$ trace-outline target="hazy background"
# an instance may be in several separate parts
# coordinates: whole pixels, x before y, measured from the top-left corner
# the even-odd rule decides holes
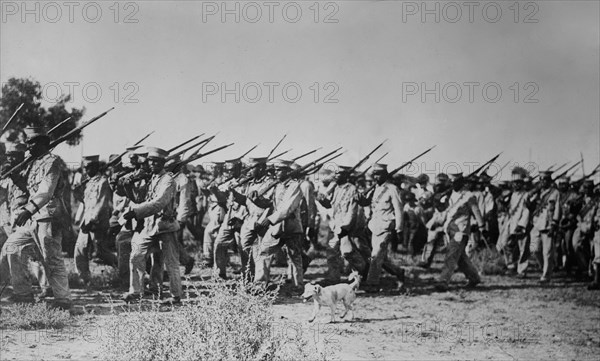
[[[296,24],[285,20],[281,11],[286,2],[277,2],[272,24],[261,1],[262,18],[254,24],[245,20],[241,1],[239,22],[230,14],[222,22],[221,13],[210,15],[206,12],[222,2],[142,1],[127,9],[122,2],[115,22],[114,2],[98,3],[103,12],[97,23],[86,22],[81,13],[84,2],[75,10],[72,24],[64,6],[62,16],[55,24],[29,16],[7,14],[4,0],[0,40],[0,80],[30,76],[44,84],[57,83],[65,93],[70,89],[65,83],[76,82],[73,105],[87,107],[85,120],[115,105],[113,113],[86,129],[82,145],[72,148],[62,146],[56,151],[69,162],[77,162],[81,155],[117,153],[151,130],[157,131],[146,143],[168,148],[200,132],[221,134],[208,148],[235,141],[236,145],[210,159],[224,159],[238,156],[260,141],[261,145],[252,155],[264,155],[285,132],[288,136],[281,149],[293,148],[292,157],[319,146],[330,148],[342,144],[348,151],[339,162],[351,164],[387,137],[385,162],[395,166],[437,143],[437,148],[424,158],[429,171],[446,170],[445,163],[481,162],[503,150],[499,163],[536,161],[542,167],[584,157],[587,172],[600,162],[599,21],[599,1],[538,1],[533,23],[524,23],[525,16],[534,10],[522,1],[517,24],[510,2],[496,1],[503,13],[495,24],[482,17],[483,2],[479,2],[471,24],[465,7],[460,21],[450,24],[441,13],[439,24],[430,14],[423,23],[420,14],[408,16],[410,3],[390,1],[344,1],[318,4],[319,16],[315,24],[314,1],[295,1],[303,12]],[[469,102],[466,86],[456,104],[428,95],[423,103],[420,94],[403,97],[403,82],[425,83],[432,89],[435,83],[498,82],[503,96],[496,104],[484,100],[481,86],[475,89],[473,102]],[[278,82],[273,102],[269,102],[266,86],[259,101],[251,103],[228,94],[223,102],[220,94],[203,97],[203,84],[212,82],[234,88],[234,84]],[[295,81],[303,91],[299,101],[293,104],[282,97],[282,85]],[[103,92],[95,103],[86,102],[82,94],[83,85],[96,82]],[[336,103],[322,102],[334,88],[322,89],[327,82],[337,84]],[[522,89],[529,81],[537,86],[536,103],[524,103],[525,98],[534,88]],[[319,101],[315,103],[312,83],[320,83]],[[517,102],[511,87],[515,82],[521,87]],[[127,14],[138,23],[124,23]],[[324,23],[326,15],[338,23]],[[46,18],[56,17],[49,9]],[[426,2],[433,8],[437,2]],[[235,2],[227,2],[233,10]]]

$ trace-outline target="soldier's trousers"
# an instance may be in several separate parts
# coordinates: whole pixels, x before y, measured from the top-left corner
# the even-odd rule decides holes
[[[367,277],[366,284],[371,285],[378,285],[380,280],[381,273],[383,266],[389,272],[397,276],[401,274],[404,271],[388,257],[388,250],[393,236],[391,232],[386,232],[377,235],[372,233],[371,242],[371,247],[372,245],[369,269]]]
[[[215,269],[220,276],[226,276],[226,269],[228,262],[228,256],[227,251],[238,241],[238,251],[242,249],[241,244],[239,244],[238,237],[236,237],[236,231],[234,227],[225,225],[222,225],[217,236],[215,240],[214,249],[214,261]]]
[[[591,255],[591,249],[593,242],[593,233],[583,233],[579,227],[575,231],[572,238],[572,245],[574,252],[574,257],[578,267],[584,273],[588,272]]]
[[[471,231],[467,245],[465,249],[465,253],[469,258],[481,243],[481,235],[480,231],[477,229]]]
[[[553,239],[547,230],[540,230],[534,226],[530,233],[530,252],[533,257],[535,257],[542,270],[542,278],[549,279],[552,274],[554,263],[554,252],[555,252]],[[524,273],[527,268],[525,265]]]
[[[50,287],[43,265],[38,261],[34,259],[30,258],[30,264],[31,270],[34,275],[38,281],[41,289],[50,289]],[[6,285],[10,282],[10,271],[7,254],[0,254],[0,289]],[[4,227],[0,227],[0,251],[8,238],[8,234],[13,232],[11,231],[6,231]],[[36,251],[36,258],[41,259],[41,255]]]
[[[443,266],[439,280],[442,282],[447,284],[456,270],[462,272],[468,280],[475,282],[481,281],[477,268],[473,264],[467,255],[465,249],[470,236],[461,232],[458,232],[452,236],[449,235],[449,240],[446,248],[446,252]]]
[[[25,296],[32,294],[31,284],[27,278],[28,269],[27,264],[29,258],[42,259],[45,265],[46,277],[54,293],[54,297],[58,300],[66,301],[72,299],[68,283],[68,274],[62,256],[61,244],[62,240],[62,230],[59,224],[52,222],[45,222],[29,221],[22,227],[18,227],[8,238],[2,249],[1,258],[7,258],[14,295]]]
[[[204,258],[208,260],[212,263],[214,259],[214,244],[220,228],[220,225],[208,224],[204,231],[203,242],[203,254]]]
[[[260,249],[259,245],[260,243],[260,238],[261,238],[255,230],[249,227],[244,224],[241,229],[240,234],[240,239],[241,249],[240,253],[242,266],[242,272],[250,278],[254,277],[255,267],[255,263],[258,258],[258,256]]]
[[[131,240],[133,235],[133,231],[126,230],[122,230],[117,234],[116,239],[116,243],[118,266],[118,272],[120,280],[129,280],[130,276],[129,260],[131,253]]]
[[[508,269],[516,269],[518,274],[523,274],[523,273],[527,267],[530,254],[529,238],[527,234],[523,233],[524,234],[513,234],[509,236],[504,249],[504,253],[505,259]]]
[[[273,237],[268,233],[261,239],[260,246],[260,250],[257,258],[255,261],[256,272],[255,277],[256,281],[269,282],[270,278],[270,270],[271,264],[276,252],[285,245],[288,248],[286,253],[288,261],[292,268],[292,279],[294,286],[303,286],[302,251],[303,234],[284,234],[278,239]]]
[[[80,229],[76,243],[74,258],[77,271],[82,280],[89,283],[91,277],[89,265],[91,251],[95,248],[97,251],[97,256],[107,264],[114,267],[118,267],[118,261],[117,257],[109,248],[108,229],[102,229],[85,234]]]
[[[341,276],[343,265],[342,257],[349,263],[352,269],[362,274],[367,271],[369,257],[371,252],[366,234],[341,237],[342,239],[336,236],[330,239],[326,253],[328,268],[328,280],[335,282],[339,282]]]
[[[162,261],[154,262],[152,266],[151,279],[158,280],[160,287],[162,284],[162,273],[163,261],[169,277],[170,290],[172,297],[181,297],[182,293],[182,289],[179,259],[177,245],[176,232],[170,232],[152,236],[145,236],[138,233],[134,233],[131,243],[130,270],[131,268],[130,283],[130,288],[129,292],[138,294],[143,292],[143,280],[146,268],[146,261],[149,254],[160,250],[162,257]]]
[[[561,265],[566,268],[569,268],[577,262],[575,250],[573,248],[573,241],[574,229],[569,228],[567,229],[561,229],[555,237],[555,243],[556,255],[554,263],[556,265]]]
[[[438,243],[442,243],[444,232],[440,227],[435,229],[429,230],[427,232],[427,241],[423,248],[422,254],[421,261],[430,266],[433,260]]]

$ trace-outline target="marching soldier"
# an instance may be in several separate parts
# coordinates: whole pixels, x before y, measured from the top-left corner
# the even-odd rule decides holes
[[[535,191],[530,195],[529,200],[534,209],[532,223],[533,227],[530,232],[530,252],[536,259],[542,270],[542,275],[539,282],[545,283],[549,282],[553,270],[554,252],[555,252],[553,238],[558,227],[561,216],[560,197],[558,190],[552,186],[552,171],[540,171],[540,189]],[[527,265],[525,265],[523,272],[527,271]]]
[[[571,267],[576,262],[573,247],[573,234],[577,226],[576,205],[579,196],[578,191],[571,190],[569,178],[564,176],[557,179],[557,187],[560,197],[561,217],[560,226],[555,237],[555,247],[557,251],[557,257],[554,264],[563,267],[568,273]]]
[[[582,196],[580,208],[577,213],[577,225],[572,238],[572,245],[579,270],[578,274],[582,272],[587,275],[590,264],[590,250],[593,243],[594,231],[596,226],[595,221],[599,206],[598,201],[594,196],[594,187],[593,180],[585,180],[581,187],[581,194]]]
[[[186,275],[190,274],[195,263],[194,257],[188,254],[183,243],[183,236],[186,226],[193,234],[194,238],[198,239],[198,235],[195,233],[195,229],[192,223],[192,218],[196,208],[195,203],[195,199],[197,195],[197,190],[195,182],[188,176],[189,170],[184,166],[175,177],[176,191],[176,208],[177,220],[180,226],[177,235],[179,251],[179,259],[181,264],[185,266],[184,274]]]
[[[16,211],[15,218],[16,231],[9,236],[2,250],[2,257],[8,257],[10,275],[14,293],[13,299],[18,302],[31,302],[33,297],[30,283],[27,279],[26,259],[29,254],[41,254],[47,277],[55,298],[54,306],[69,310],[71,306],[71,294],[68,283],[68,274],[62,256],[61,243],[63,231],[67,226],[70,218],[62,197],[65,187],[69,187],[63,171],[66,167],[61,158],[49,152],[50,148],[50,139],[45,130],[41,128],[30,127],[25,129],[26,141],[30,154],[34,159],[29,165],[21,176],[16,176],[14,180],[16,185],[29,194],[28,201],[24,206]]]
[[[332,218],[329,223],[334,235],[329,241],[329,246],[327,250],[328,280],[334,283],[339,282],[343,265],[339,257],[343,257],[364,279],[368,270],[368,260],[370,256],[369,241],[365,232],[366,220],[358,202],[359,196],[356,186],[348,181],[350,167],[338,166],[335,175],[336,186],[331,197],[327,198],[322,194],[318,199],[319,203],[324,207],[332,210]]]
[[[403,207],[399,189],[389,181],[389,177],[387,169],[387,165],[376,163],[372,169],[372,175],[376,184],[375,188],[370,197],[371,211],[371,218],[369,222],[368,227],[372,233],[371,244],[372,248],[368,273],[366,281],[366,292],[378,292],[381,271],[383,267],[398,278],[401,287],[404,281],[404,270],[395,264],[388,256],[388,248],[395,234],[398,239],[402,239],[403,224]]]
[[[299,182],[293,178],[289,178],[292,162],[280,160],[274,163],[275,171],[279,183],[275,187],[271,201],[272,214],[260,220],[259,227],[268,228],[260,243],[260,249],[258,259],[256,263],[256,281],[261,281],[268,283],[270,279],[270,270],[271,262],[276,253],[282,246],[286,245],[288,262],[292,268],[292,280],[295,288],[299,290],[303,285],[302,248],[303,232],[300,215],[300,207],[303,197]],[[265,204],[264,200],[255,199],[254,203]]]
[[[465,274],[468,280],[467,287],[474,287],[481,282],[478,271],[469,258],[465,251],[471,229],[471,216],[475,219],[483,236],[487,236],[487,230],[479,209],[477,201],[474,195],[465,189],[465,180],[461,172],[456,174],[451,174],[452,190],[448,200],[448,206],[445,212],[445,220],[443,228],[447,239],[446,253],[443,268],[436,289],[440,291],[447,291],[449,282],[453,274],[457,269]]]
[[[436,176],[436,182],[434,186],[434,193],[431,197],[431,206],[433,209],[433,213],[426,224],[427,234],[427,241],[423,248],[421,260],[418,264],[419,267],[425,268],[429,268],[433,260],[438,243],[442,243],[444,234],[443,227],[445,219],[445,212],[447,205],[448,195],[446,195],[447,191],[451,187],[451,183],[447,174],[441,173]]]
[[[528,193],[524,189],[524,181],[526,174],[515,169],[513,172],[513,191],[510,195],[506,213],[506,217],[503,223],[499,239],[496,246],[499,251],[504,251],[507,268],[509,273],[516,273],[519,277],[523,277],[524,271],[527,265],[527,261],[529,257],[529,242],[527,231],[530,218],[530,213],[527,204]]]
[[[203,243],[203,251],[204,257],[207,267],[213,267],[214,263],[214,244],[225,215],[227,208],[226,201],[226,197],[218,197],[216,196],[222,192],[216,193],[212,192],[209,189],[203,190],[208,197],[208,222],[204,230]],[[212,184],[219,184],[222,179],[222,175],[224,162],[214,162],[213,175],[213,179]],[[220,191],[225,191],[226,187],[222,186]]]
[[[223,199],[223,201],[226,205],[226,211],[218,232],[214,245],[214,264],[219,276],[227,280],[226,269],[228,261],[227,250],[231,247],[238,244],[240,230],[242,223],[246,216],[246,207],[241,203],[235,202],[235,195],[240,195],[244,193],[242,188],[235,189],[235,180],[240,177],[242,162],[238,159],[225,161],[225,177],[233,177],[232,180],[220,186],[226,191],[221,191],[216,187],[211,188],[211,192],[219,199]]]
[[[143,280],[145,272],[147,255],[158,247],[161,251],[162,256],[169,278],[171,297],[163,302],[174,304],[181,302],[182,289],[177,241],[177,233],[179,226],[176,220],[175,209],[175,198],[176,186],[172,174],[165,171],[164,166],[168,152],[160,148],[148,147],[148,161],[152,174],[145,199],[141,204],[132,204],[130,209],[122,216],[125,221],[135,220],[143,223],[143,231],[134,233],[131,243],[132,248],[130,260],[130,290],[124,296],[125,302],[132,302],[140,299],[143,288]],[[162,282],[162,262],[156,262],[152,267],[161,267],[159,274],[159,287]]]
[[[597,210],[594,221],[592,225],[593,232],[594,232],[592,249],[593,247],[593,268],[594,266],[593,281],[588,286],[588,290],[600,290],[600,210]],[[599,207],[598,203],[600,202],[600,184],[596,185],[595,194],[597,205]]]
[[[92,254],[92,250],[96,250],[97,257],[110,266],[117,267],[118,263],[117,257],[109,250],[109,233],[109,222],[111,215],[111,207],[112,193],[107,178],[100,171],[99,155],[83,157],[83,167],[89,178],[89,180],[85,185],[82,198],[83,202],[83,219],[80,226],[80,231],[77,240],[75,250],[75,262],[78,275],[83,281],[86,286],[89,286],[91,276],[89,266],[90,255]]]

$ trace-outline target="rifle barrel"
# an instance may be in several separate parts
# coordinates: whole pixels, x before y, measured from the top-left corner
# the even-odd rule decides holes
[[[24,105],[24,103],[22,103],[15,111],[13,114],[5,124],[3,127],[1,132],[0,133],[1,134],[3,134],[13,120]]]

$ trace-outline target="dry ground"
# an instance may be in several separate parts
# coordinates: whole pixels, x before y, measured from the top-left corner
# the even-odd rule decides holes
[[[586,291],[584,283],[578,283],[560,274],[550,285],[540,285],[534,275],[525,281],[503,276],[484,276],[484,282],[474,290],[464,291],[460,286],[462,275],[455,275],[450,292],[436,293],[433,289],[433,280],[441,267],[439,254],[432,270],[425,271],[410,266],[406,291],[401,293],[393,289],[393,279],[386,276],[383,281],[384,289],[380,294],[372,295],[359,292],[355,305],[355,320],[328,324],[329,311],[323,308],[313,324],[307,322],[312,309],[312,301],[305,303],[296,295],[292,295],[288,285],[283,285],[273,310],[277,321],[272,330],[291,340],[298,333],[344,360],[443,360],[466,359],[491,360],[600,360],[600,292]],[[121,291],[100,280],[92,290],[74,289],[75,302],[79,310],[85,310],[86,315],[75,317],[71,326],[61,330],[42,330],[21,331],[0,329],[0,360],[85,360],[102,358],[100,345],[108,333],[105,324],[110,317],[115,317],[127,307],[118,298]],[[210,280],[210,270],[197,268],[183,285],[200,287]],[[319,257],[311,266],[307,274],[307,280],[322,280],[326,267],[325,260]],[[285,268],[275,268],[276,278],[281,278]],[[103,266],[97,266],[95,272],[110,271]],[[2,306],[6,313],[6,302],[2,302]]]

